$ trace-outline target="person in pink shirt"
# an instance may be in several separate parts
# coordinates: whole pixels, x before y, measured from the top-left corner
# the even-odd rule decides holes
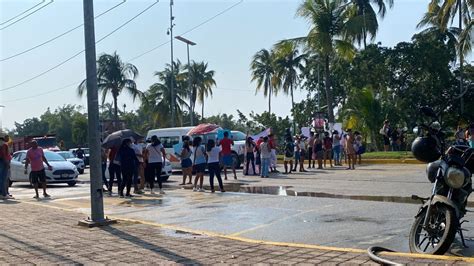
[[[43,196],[46,198],[50,197],[46,191],[46,176],[44,167],[43,162],[48,166],[48,170],[52,171],[52,167],[49,163],[44,155],[43,148],[39,147],[37,142],[33,140],[31,143],[31,148],[27,152],[26,156],[25,169],[25,175],[29,174],[28,173],[28,165],[32,164],[31,165],[31,174],[30,172],[32,182],[34,185],[36,196],[33,198],[37,199],[39,198],[38,189],[38,183],[41,183],[43,190]]]

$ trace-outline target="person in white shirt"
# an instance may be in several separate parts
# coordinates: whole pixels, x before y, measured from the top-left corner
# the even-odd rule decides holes
[[[215,175],[218,181],[219,185],[219,187],[221,192],[225,192],[221,176],[221,171],[219,163],[219,155],[221,151],[221,148],[216,146],[214,140],[210,139],[211,140],[208,140],[206,152],[208,157],[208,162],[207,162],[209,173],[211,192],[213,193],[215,192],[214,185],[214,177]]]
[[[166,158],[166,153],[164,148],[160,141],[156,135],[151,137],[151,143],[147,145],[145,152],[146,152],[146,157],[148,158],[146,180],[150,184],[151,194],[154,194],[153,190],[154,186],[155,178],[157,179],[159,186],[160,191],[158,192],[161,194],[165,194],[162,188],[162,181],[161,176],[162,168],[165,162]]]
[[[139,163],[134,170],[134,176],[133,180],[134,188],[134,194],[143,194],[143,191],[140,189],[143,189],[142,184],[144,185],[145,180],[144,179],[144,168],[143,164],[144,164],[143,150],[142,145],[138,144],[137,140],[132,139],[133,143],[132,148],[134,151]],[[139,180],[139,176],[140,178],[140,188],[138,184]]]
[[[261,177],[264,178],[268,178],[269,176],[269,172],[270,162],[272,155],[272,150],[269,144],[269,138],[264,136],[263,141],[260,145],[261,157],[261,164],[262,162],[261,169]]]

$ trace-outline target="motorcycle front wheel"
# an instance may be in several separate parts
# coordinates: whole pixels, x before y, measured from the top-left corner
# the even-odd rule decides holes
[[[454,240],[456,232],[456,227],[455,216],[453,210],[445,205],[441,204],[432,206],[428,225],[425,229],[423,225],[426,214],[426,208],[416,219],[412,226],[409,237],[409,241],[410,251],[413,253],[420,253],[438,255],[446,253]]]

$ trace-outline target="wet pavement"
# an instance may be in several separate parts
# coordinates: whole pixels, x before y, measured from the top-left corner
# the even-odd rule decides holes
[[[399,251],[408,251],[408,234],[419,205],[410,198],[411,194],[427,195],[430,191],[431,186],[420,173],[425,169],[416,165],[408,166],[367,166],[354,171],[337,170],[311,173],[294,174],[290,176],[276,175],[268,179],[262,179],[254,176],[244,177],[239,174],[239,180],[225,181],[227,193],[206,193],[192,192],[189,186],[182,188],[177,185],[181,180],[179,176],[173,176],[166,185],[166,195],[153,195],[139,196],[132,199],[120,199],[116,196],[104,198],[107,215],[122,218],[133,219],[177,226],[190,229],[258,240],[312,244],[348,248],[364,249],[372,245],[379,245]],[[86,175],[80,177],[84,182],[73,188],[56,184],[49,189],[54,198],[41,203],[87,213],[89,210],[89,188]],[[472,231],[464,233],[471,248],[462,249],[457,241],[453,246],[452,254],[474,257],[474,225],[469,223],[464,228]],[[15,185],[12,190],[18,200],[32,201],[33,191],[27,186]],[[471,212],[465,219],[473,220],[474,216]]]

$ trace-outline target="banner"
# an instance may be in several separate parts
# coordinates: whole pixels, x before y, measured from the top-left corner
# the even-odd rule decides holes
[[[269,135],[271,132],[271,128],[268,128],[263,131],[253,136],[250,137],[255,141],[259,139],[260,137],[264,137]]]

